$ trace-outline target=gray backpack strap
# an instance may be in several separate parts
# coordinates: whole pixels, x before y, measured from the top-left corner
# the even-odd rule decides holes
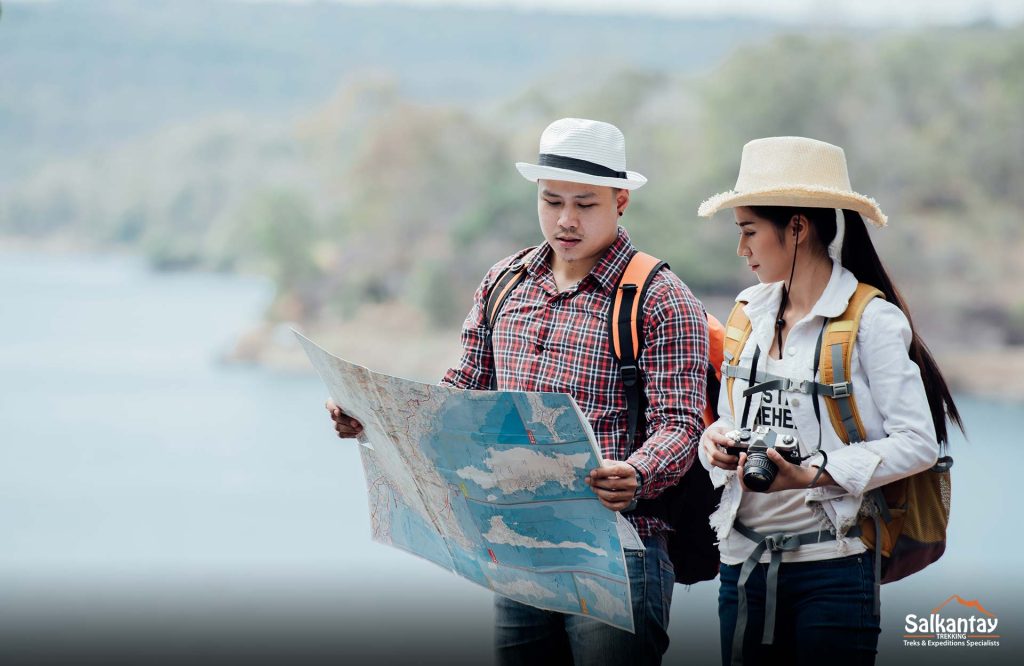
[[[851,401],[852,391],[852,385],[845,375],[845,371],[842,344],[831,344],[830,351],[834,375],[834,382],[831,386],[833,390],[831,397],[835,400],[842,422],[842,426],[847,435],[847,442],[856,442],[862,439],[853,410],[853,405]]]
[[[759,383],[746,390],[752,393],[774,390],[807,394],[815,394],[838,399],[850,395],[849,382],[842,381],[832,384],[825,384],[809,380],[798,380],[770,373],[764,370],[758,370],[755,379]],[[747,378],[750,373],[750,367],[741,365],[730,365],[726,362],[722,367],[723,376],[727,378]]]
[[[774,636],[778,583],[778,573],[784,551],[796,551],[802,545],[836,540],[836,536],[828,531],[809,532],[795,535],[780,533],[765,535],[748,528],[736,519],[733,523],[733,529],[757,545],[742,565],[737,586],[738,605],[737,610],[737,621],[733,637],[732,664],[739,666],[743,665],[743,646],[748,614],[746,583],[765,550],[769,551],[771,555],[766,581],[766,590],[762,644],[773,644]],[[850,537],[860,536],[860,528],[855,526],[844,535]]]

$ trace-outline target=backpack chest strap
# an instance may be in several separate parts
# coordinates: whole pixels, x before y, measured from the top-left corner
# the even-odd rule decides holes
[[[852,392],[851,382],[844,381],[832,384],[825,384],[808,380],[798,380],[773,374],[759,369],[755,376],[756,384],[745,390],[743,395],[773,390],[809,394],[817,394],[832,398],[848,397]],[[750,374],[750,367],[725,363],[722,367],[723,376],[730,378],[748,378]]]

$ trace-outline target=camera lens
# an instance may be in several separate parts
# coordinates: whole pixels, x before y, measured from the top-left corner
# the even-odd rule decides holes
[[[762,450],[748,454],[744,468],[743,482],[752,491],[763,492],[770,487],[778,471],[777,467]]]

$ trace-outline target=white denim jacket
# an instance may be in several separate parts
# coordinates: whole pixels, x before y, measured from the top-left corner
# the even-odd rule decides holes
[[[852,390],[868,441],[844,445],[831,424],[824,397],[818,396],[821,418],[821,448],[828,453],[826,469],[838,485],[806,490],[806,502],[822,519],[824,527],[841,537],[856,523],[865,492],[932,467],[937,460],[938,446],[928,403],[919,368],[907,355],[912,335],[907,317],[894,305],[876,297],[864,309],[851,360]],[[858,284],[855,276],[835,261],[829,283],[810,313],[792,327],[784,346],[785,354],[798,362],[789,366],[803,368],[793,380],[811,380],[815,363],[814,353],[820,329],[825,320],[843,313]],[[740,366],[749,367],[757,345],[765,355],[773,342],[775,316],[780,303],[782,282],[752,286],[739,294],[736,300],[748,302],[744,309],[752,324],[752,332],[741,353]],[[725,486],[720,507],[709,519],[721,541],[729,535],[743,495],[733,472],[710,466],[702,446],[698,454],[716,487]],[[817,449],[819,427],[809,395],[792,392],[789,397],[794,423],[807,450]],[[733,430],[743,414],[745,381],[737,378],[732,384],[736,414],[731,411],[724,380],[719,400],[720,423]],[[763,394],[753,395],[750,414],[756,414]],[[803,464],[821,465],[820,453]]]

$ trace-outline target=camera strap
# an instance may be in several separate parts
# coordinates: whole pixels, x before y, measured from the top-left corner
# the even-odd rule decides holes
[[[820,368],[820,356],[824,335],[828,320],[826,319],[822,324],[816,344],[814,355],[814,364],[812,370],[812,392],[811,397],[818,428],[817,446],[815,451],[809,454],[808,458],[819,452],[822,456],[822,462],[808,487],[813,488],[824,471],[828,462],[828,457],[826,452],[822,448],[822,432],[820,412],[820,407],[818,401],[818,385],[817,381]]]

